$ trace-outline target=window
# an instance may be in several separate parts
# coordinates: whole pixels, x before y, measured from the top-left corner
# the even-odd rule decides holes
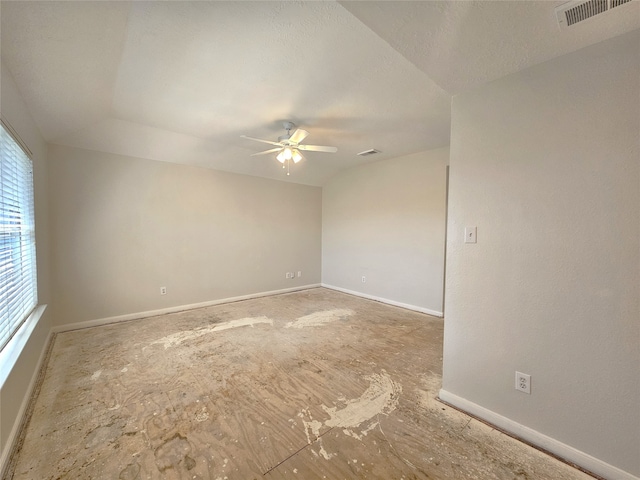
[[[33,168],[31,160],[25,151],[9,132],[3,121],[1,126],[0,139],[0,350],[5,346],[37,305],[37,291],[34,220],[33,180]]]

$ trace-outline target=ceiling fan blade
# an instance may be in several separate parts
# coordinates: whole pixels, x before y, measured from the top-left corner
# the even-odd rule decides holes
[[[291,136],[288,140],[291,143],[297,144],[304,140],[309,134],[310,133],[302,129],[297,129]]]
[[[281,143],[265,140],[256,138],[244,135],[241,135],[241,138],[244,138],[260,142],[282,147]]]
[[[299,145],[295,148],[298,148],[299,150],[308,151],[313,151],[322,152],[333,153],[337,152],[337,147],[328,146],[308,145]]]
[[[249,155],[252,156],[264,155],[267,154],[277,152],[283,149],[280,145],[279,147],[256,153]]]

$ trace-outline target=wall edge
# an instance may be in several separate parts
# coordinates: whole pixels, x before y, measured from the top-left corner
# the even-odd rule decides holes
[[[335,286],[329,284],[321,283],[322,287],[334,290],[356,296],[376,301],[390,305],[415,311],[437,317],[443,318],[443,312],[433,310],[429,309],[384,298],[355,291]]]
[[[182,305],[160,309],[108,317],[54,326],[51,332],[58,333],[88,328],[133,320],[146,318],[154,316],[180,312],[189,310],[245,300],[287,293],[320,287],[320,284],[309,284],[307,285],[294,287],[270,291],[261,292],[239,296],[220,299],[191,304]]]
[[[640,480],[640,478],[619,468],[605,462],[577,449],[512,420],[444,389],[440,389],[438,398],[443,402],[470,415],[497,427],[509,434],[534,447],[551,454],[570,464],[574,464],[589,473],[593,472],[598,476],[609,479],[624,480]]]

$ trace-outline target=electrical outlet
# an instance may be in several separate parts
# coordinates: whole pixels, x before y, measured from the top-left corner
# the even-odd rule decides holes
[[[361,279],[362,283],[366,283],[366,276],[363,275]]]
[[[291,274],[290,272],[286,272],[286,279],[291,279],[292,277],[291,278]]]
[[[162,295],[166,295],[167,293],[166,287],[162,286],[164,287],[160,287],[160,294]]]
[[[531,394],[531,377],[530,375],[519,372],[516,371],[515,378],[515,389],[519,391],[527,394]]]
[[[298,271],[297,273],[297,277],[301,277],[302,275],[302,271]]]

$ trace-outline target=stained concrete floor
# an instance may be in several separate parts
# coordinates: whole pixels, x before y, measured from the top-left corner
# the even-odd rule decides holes
[[[64,333],[56,335],[41,388],[19,450],[13,458],[6,479],[209,479],[213,480],[258,479],[531,479],[577,480],[593,478],[436,401],[441,379],[443,320],[325,289],[315,289]]]

